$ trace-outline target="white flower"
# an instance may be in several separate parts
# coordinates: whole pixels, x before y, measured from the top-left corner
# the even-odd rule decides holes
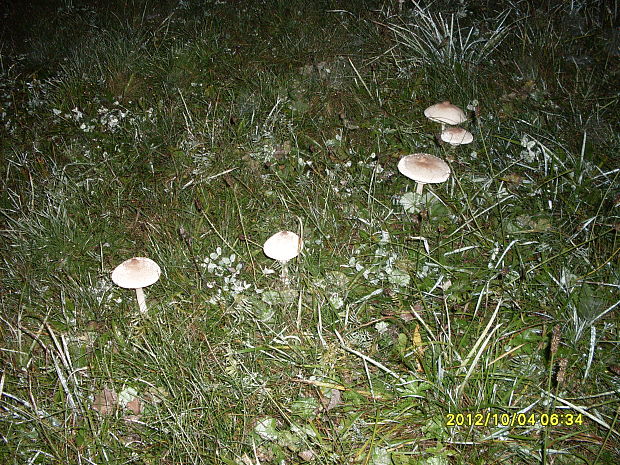
[[[533,149],[536,144],[536,141],[534,140],[530,140],[528,136],[526,135],[524,135],[521,140],[521,146],[527,149],[528,151]]]
[[[421,279],[426,277],[429,273],[430,272],[430,268],[426,265],[423,265],[422,270],[421,269],[418,273],[417,271],[417,277]]]
[[[209,256],[212,260],[216,260],[221,254],[221,247],[217,247],[216,251],[210,254]]]
[[[118,404],[123,407],[126,407],[126,405],[136,399],[138,392],[133,387],[127,387],[121,391],[118,395]]]
[[[344,300],[336,293],[330,295],[328,299],[333,308],[337,310],[343,307],[344,303]]]
[[[379,334],[383,334],[388,331],[389,326],[387,322],[382,321],[375,324],[375,328]]]
[[[397,268],[392,268],[388,273],[388,281],[392,284],[396,286],[404,287],[408,286],[410,282],[410,278],[409,274],[404,271]]]
[[[381,237],[379,241],[379,244],[386,244],[389,242],[390,238],[389,232],[385,231],[381,231],[378,233],[382,236]]]
[[[387,251],[384,248],[378,247],[375,252],[375,257],[388,257],[389,255]]]
[[[399,204],[403,206],[405,212],[414,214],[418,213],[421,209],[421,203],[422,195],[412,192],[406,192],[399,200]]]
[[[524,150],[520,152],[520,156],[525,162],[532,163],[536,158],[536,154],[532,151],[530,151]]]

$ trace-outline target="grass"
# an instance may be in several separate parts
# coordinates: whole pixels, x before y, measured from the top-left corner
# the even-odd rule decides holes
[[[609,39],[617,27],[618,9],[585,1],[532,6],[531,2],[501,2],[493,9],[483,2],[398,3],[385,1],[343,2],[146,2],[135,0],[94,8],[90,2],[49,2],[26,11],[19,4],[3,11],[14,29],[4,29],[0,65],[1,234],[0,289],[0,460],[4,463],[224,463],[486,464],[490,463],[605,464],[619,461],[618,255],[618,59]],[[133,256],[149,256],[163,268],[160,281],[145,290],[150,312],[140,315],[132,291],[114,287],[109,275],[117,264]],[[454,149],[436,143],[437,126],[423,118],[423,108],[445,99],[467,109],[474,144]],[[400,156],[425,150],[450,162],[452,177],[429,188],[421,199],[412,195],[413,185],[395,169]],[[280,266],[263,255],[262,242],[279,230],[295,231],[304,238],[303,254],[289,263],[290,284],[279,279]]]

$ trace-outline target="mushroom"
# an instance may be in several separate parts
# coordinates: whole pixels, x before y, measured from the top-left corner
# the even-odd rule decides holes
[[[443,130],[440,137],[442,141],[454,146],[462,145],[467,144],[473,142],[473,135],[468,131],[462,128],[458,127],[451,127]]]
[[[444,101],[433,105],[425,109],[424,114],[426,117],[432,121],[441,123],[442,127],[443,131],[446,125],[459,125],[467,120],[465,113],[458,107],[452,104],[448,101]]]
[[[122,288],[135,289],[138,303],[141,313],[147,313],[147,308],[144,295],[143,288],[151,285],[158,281],[161,271],[159,265],[151,259],[143,257],[134,257],[123,262],[114,269],[111,276],[114,283]]]
[[[405,176],[417,182],[416,193],[421,196],[424,184],[431,183],[438,183],[446,181],[450,174],[450,168],[447,163],[439,158],[429,154],[423,153],[416,153],[401,158],[398,164],[398,170]]]
[[[264,244],[263,249],[265,255],[270,258],[279,261],[282,266],[281,277],[284,282],[288,282],[288,261],[298,256],[303,246],[303,241],[297,234],[289,231],[281,231],[268,238]]]

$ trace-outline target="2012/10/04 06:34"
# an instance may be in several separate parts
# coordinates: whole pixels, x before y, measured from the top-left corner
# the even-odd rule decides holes
[[[520,427],[533,426],[538,424],[542,426],[555,426],[562,425],[567,426],[582,425],[584,421],[582,413],[574,413],[570,412],[562,413],[494,413],[488,412],[484,413],[480,412],[473,413],[448,413],[445,418],[446,426],[475,426],[486,427],[490,426],[511,427]]]

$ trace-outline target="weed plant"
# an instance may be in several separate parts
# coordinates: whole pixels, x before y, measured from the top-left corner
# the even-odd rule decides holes
[[[0,266],[0,463],[266,464],[281,463],[442,465],[503,463],[610,464],[619,461],[619,214],[618,58],[609,40],[618,21],[617,5],[599,2],[434,2],[362,1],[145,2],[134,0],[96,7],[90,2],[50,2],[38,9],[16,4],[2,12],[15,27],[3,29],[0,68],[1,255]],[[421,202],[395,167],[401,155],[426,151],[449,161],[453,174],[446,183],[432,186]],[[150,312],[140,315],[132,292],[114,286],[109,275],[117,264],[133,256],[149,256],[162,267],[161,281],[146,289]],[[437,143],[438,127],[423,117],[424,108],[447,99],[467,110],[474,144],[453,149]],[[279,230],[295,231],[304,238],[303,254],[289,264],[289,284],[279,279],[279,266],[262,254],[262,242]]]

